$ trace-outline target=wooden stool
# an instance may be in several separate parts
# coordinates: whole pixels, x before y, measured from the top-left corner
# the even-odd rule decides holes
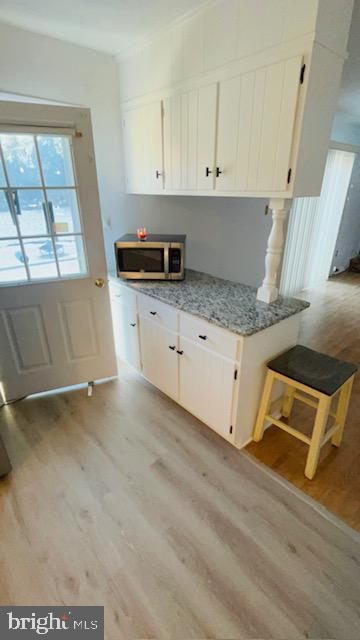
[[[267,364],[268,370],[253,437],[254,441],[258,442],[262,439],[266,420],[299,439],[309,446],[309,450],[305,470],[306,477],[312,480],[316,471],[321,448],[331,437],[331,443],[338,448],[341,442],[354,378],[357,366],[317,352],[300,345],[296,345]],[[316,409],[316,417],[311,437],[307,436],[280,420],[272,416],[273,407],[269,408],[273,385],[277,379],[286,384],[285,395],[274,403],[281,408],[281,413],[285,418],[290,416],[294,400],[297,399]],[[339,393],[339,397],[335,414],[330,411],[332,399]],[[334,418],[334,424],[325,432],[329,414]],[[316,399],[312,399],[299,392],[303,392]]]

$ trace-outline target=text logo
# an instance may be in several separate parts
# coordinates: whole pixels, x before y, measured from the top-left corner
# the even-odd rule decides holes
[[[33,607],[25,606],[16,606],[12,607],[0,607],[0,640],[29,640],[44,637],[51,637],[72,639],[104,640],[104,608],[99,606],[54,607],[38,606]]]

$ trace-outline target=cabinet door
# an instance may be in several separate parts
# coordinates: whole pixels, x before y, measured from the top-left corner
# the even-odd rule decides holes
[[[212,84],[183,93],[175,95],[164,100],[164,128],[165,186],[167,190],[212,190],[214,186],[214,174],[217,84]]]
[[[165,393],[174,399],[178,400],[178,353],[177,355],[178,341],[177,334],[167,329],[163,326],[141,316],[140,319],[140,334],[142,361],[142,370],[145,377],[151,382]]]
[[[127,192],[147,193],[156,192],[163,189],[162,116],[162,105],[160,100],[152,103],[131,109],[125,112],[123,116],[124,152]]]
[[[130,307],[111,297],[111,306],[116,354],[118,358],[125,361],[136,369],[140,370],[140,357],[139,340],[138,319],[136,309]]]
[[[183,352],[179,358],[179,401],[186,409],[227,439],[230,437],[230,431],[233,400],[235,364],[219,355],[203,348],[188,339],[181,337],[179,351]]]
[[[264,192],[285,191],[289,188],[288,177],[299,88],[302,58],[298,56],[222,82],[219,88],[219,104],[217,154],[217,165],[221,172],[216,179],[216,191],[235,191]]]

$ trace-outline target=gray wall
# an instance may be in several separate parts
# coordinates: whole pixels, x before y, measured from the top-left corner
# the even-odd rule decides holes
[[[271,226],[271,216],[264,217],[265,199],[245,199],[208,197],[124,195],[119,208],[107,221],[105,232],[108,255],[113,259],[113,240],[126,232],[133,232],[138,226],[146,226],[149,232],[166,233],[187,233],[187,266],[205,272],[232,280],[255,286],[260,284],[264,276],[264,262],[267,240]]]
[[[344,208],[342,219],[340,225],[333,258],[331,265],[330,276],[333,272],[336,266],[340,272],[348,268],[350,259],[358,254],[360,250],[360,158],[357,154],[354,164]]]

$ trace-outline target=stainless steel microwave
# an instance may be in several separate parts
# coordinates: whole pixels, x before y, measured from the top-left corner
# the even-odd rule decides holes
[[[135,234],[127,234],[119,238],[115,243],[115,252],[117,275],[128,279],[180,280],[184,279],[185,265],[185,249],[186,235],[148,235],[146,240],[139,240]]]

